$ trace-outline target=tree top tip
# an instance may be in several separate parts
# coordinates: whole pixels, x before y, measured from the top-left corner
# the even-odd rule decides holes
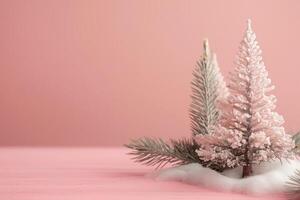
[[[203,42],[204,54],[206,56],[208,56],[210,50],[209,45],[208,39],[206,37]]]
[[[204,45],[209,46],[208,42],[209,44],[209,42],[207,38],[206,37],[203,41]]]
[[[251,30],[251,21],[252,23],[251,19],[248,19],[247,22],[247,29],[250,30]]]

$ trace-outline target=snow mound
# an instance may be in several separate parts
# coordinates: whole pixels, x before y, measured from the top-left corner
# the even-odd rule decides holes
[[[246,178],[240,178],[242,173],[242,169],[238,168],[227,170],[222,173],[219,173],[208,168],[203,167],[199,164],[194,163],[171,168],[162,170],[151,175],[155,180],[164,181],[179,181],[195,185],[200,185],[212,189],[221,191],[236,192],[249,194],[256,195],[263,195],[273,193],[280,193],[284,191],[286,182],[288,180],[289,176],[293,175],[296,169],[300,169],[300,161],[284,161],[281,163],[276,161],[268,163],[264,163],[258,166],[253,167],[254,175]]]

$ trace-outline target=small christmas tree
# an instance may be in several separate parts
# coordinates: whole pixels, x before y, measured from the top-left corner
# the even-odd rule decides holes
[[[191,121],[192,133],[195,136],[203,134],[209,134],[213,131],[215,127],[218,122],[220,116],[220,112],[217,107],[219,102],[224,101],[228,95],[228,90],[219,69],[217,61],[215,54],[211,52],[208,41],[206,38],[203,43],[203,49],[204,51],[201,59],[197,61],[196,66],[193,72],[194,80],[191,82],[192,86],[192,94],[191,96],[192,100],[190,112]]]
[[[291,151],[294,146],[294,143],[289,135],[286,135],[282,125],[284,121],[282,116],[274,111],[276,99],[275,96],[267,94],[275,87],[272,86],[263,62],[261,55],[261,51],[256,40],[256,36],[251,27],[251,21],[248,19],[248,25],[243,39],[240,44],[235,70],[230,76],[229,89],[230,94],[227,101],[222,102],[222,113],[220,123],[211,135],[199,135],[197,138],[200,147],[197,151],[199,157],[205,161],[211,161],[219,165],[226,167],[232,167],[243,166],[243,172],[242,177],[246,177],[252,174],[252,164],[259,164],[264,161],[269,161],[273,159],[290,158],[292,155]]]

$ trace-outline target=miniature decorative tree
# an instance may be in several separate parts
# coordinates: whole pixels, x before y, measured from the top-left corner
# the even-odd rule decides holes
[[[222,102],[222,111],[220,123],[213,133],[208,135],[198,135],[196,138],[200,147],[197,151],[199,157],[205,161],[211,161],[225,167],[232,167],[243,166],[243,172],[242,177],[246,177],[252,175],[252,165],[259,164],[264,161],[269,161],[274,159],[291,158],[294,143],[290,136],[286,134],[282,125],[284,121],[283,117],[274,111],[276,99],[273,95],[268,94],[273,88],[262,60],[261,51],[256,40],[256,36],[251,27],[251,21],[248,19],[248,25],[243,39],[240,44],[235,70],[230,77],[230,81],[228,86],[230,94],[227,101]]]

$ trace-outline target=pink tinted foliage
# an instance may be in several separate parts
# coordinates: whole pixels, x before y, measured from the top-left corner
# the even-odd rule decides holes
[[[230,94],[227,100],[221,103],[221,108],[222,113],[219,125],[212,134],[197,136],[196,140],[202,146],[197,152],[200,158],[206,161],[212,161],[227,167],[246,166],[254,164],[258,164],[264,161],[269,161],[276,158],[293,158],[291,151],[294,147],[294,143],[289,135],[285,133],[283,126],[284,121],[283,117],[273,110],[275,109],[276,96],[268,94],[274,87],[268,77],[268,73],[262,60],[261,51],[259,46],[256,40],[256,36],[252,29],[250,20],[249,19],[247,29],[239,47],[235,70],[230,76],[230,81],[228,85]]]

